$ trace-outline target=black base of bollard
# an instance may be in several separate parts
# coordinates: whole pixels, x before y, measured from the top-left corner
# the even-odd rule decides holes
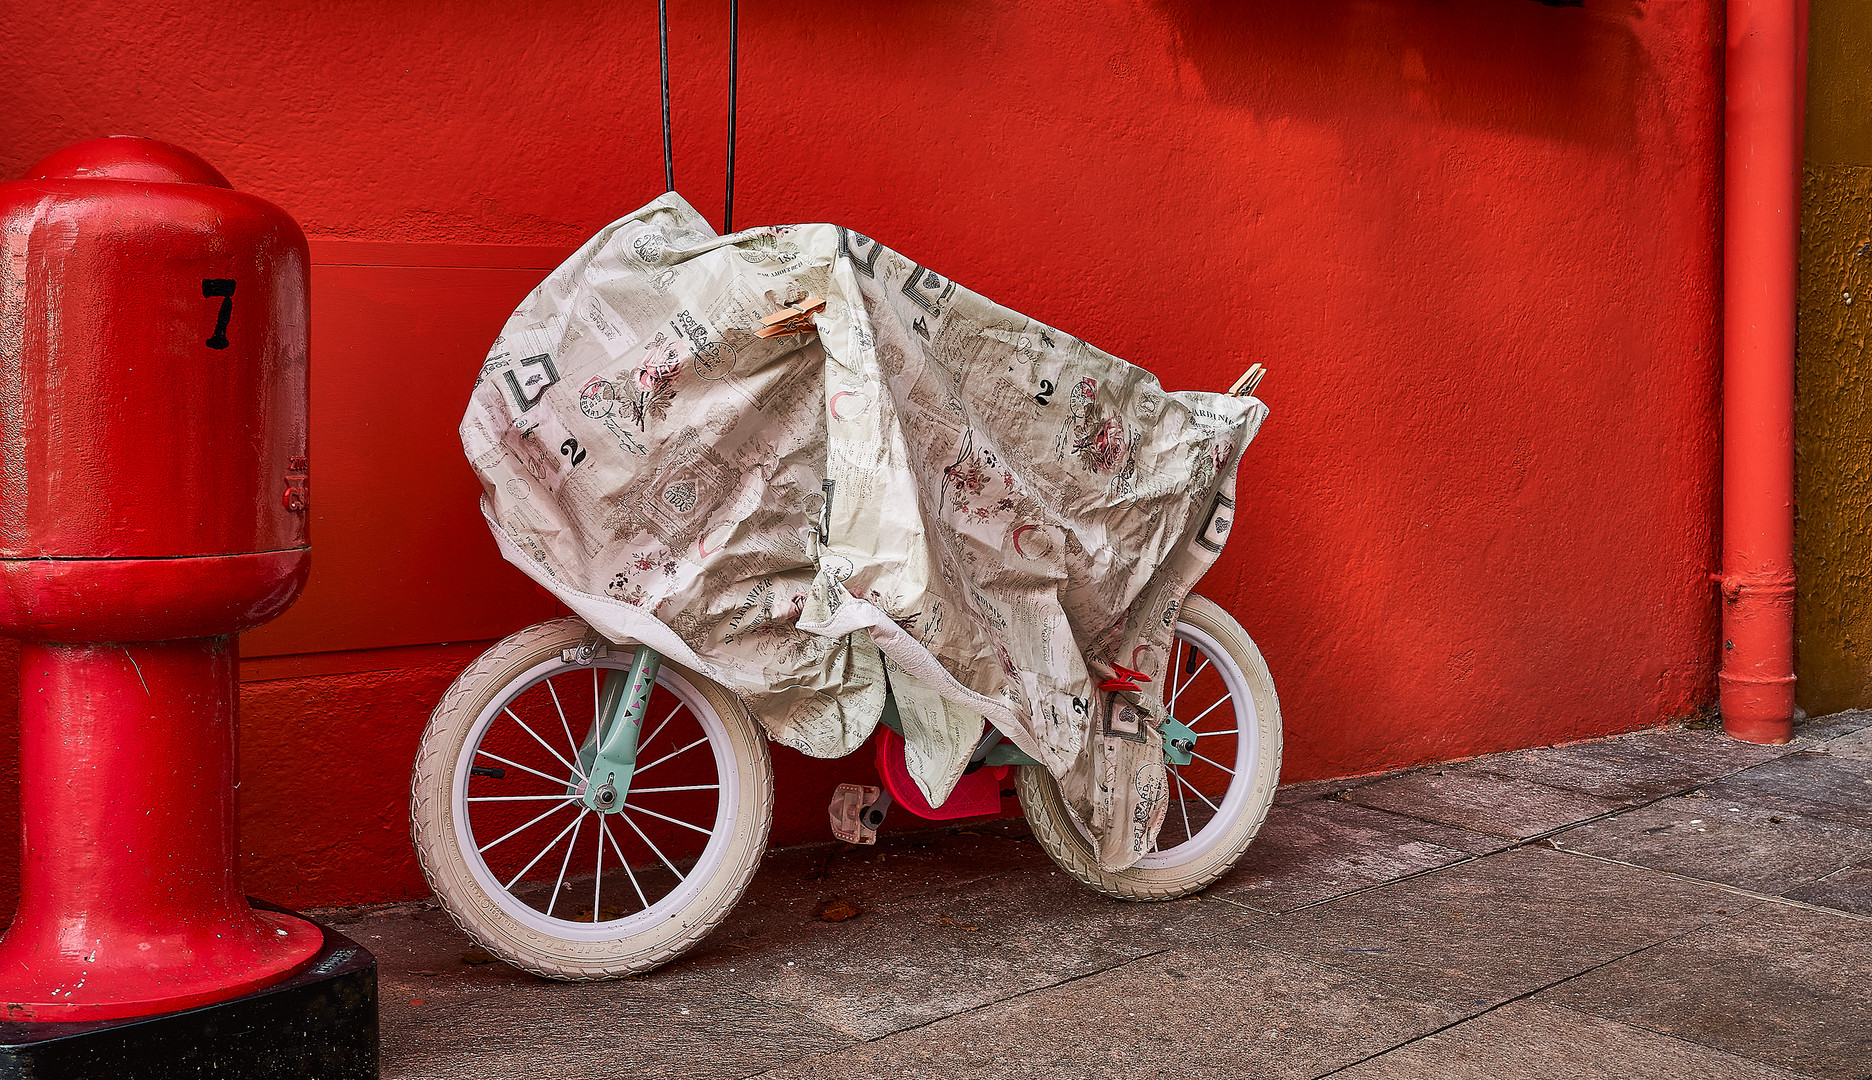
[[[282,982],[233,999],[201,1007],[150,1016],[91,1022],[0,1022],[0,1080],[200,1080],[208,1077],[247,1080],[378,1080],[378,1008],[376,960],[366,949],[321,923],[323,946],[306,968]],[[283,908],[253,899],[253,907],[284,912]]]

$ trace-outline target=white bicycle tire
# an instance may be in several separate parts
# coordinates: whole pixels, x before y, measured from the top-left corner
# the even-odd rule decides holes
[[[442,697],[425,730],[412,778],[411,832],[423,873],[441,904],[462,930],[489,952],[521,969],[550,978],[582,982],[648,971],[679,956],[708,934],[741,897],[759,864],[773,816],[772,768],[764,734],[730,691],[666,659],[656,681],[694,717],[714,759],[718,791],[708,839],[686,875],[668,863],[679,884],[651,903],[632,872],[626,871],[645,908],[612,920],[600,917],[604,842],[623,855],[607,826],[596,828],[597,852],[590,922],[555,917],[556,890],[544,914],[490,869],[475,840],[468,788],[481,741],[510,704],[543,682],[589,666],[563,656],[594,639],[584,622],[570,618],[537,624],[500,641],[464,670]],[[628,665],[632,647],[626,643],[594,663],[615,671]],[[574,831],[565,850],[569,866],[580,833]],[[597,814],[572,804],[580,821]]]

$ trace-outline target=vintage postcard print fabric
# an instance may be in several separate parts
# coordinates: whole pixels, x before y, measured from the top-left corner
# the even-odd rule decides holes
[[[1110,869],[1126,868],[1151,847],[1168,802],[1154,693],[1143,721],[1094,688],[1120,665],[1144,671],[1161,687],[1177,608],[1220,552],[1233,519],[1236,464],[1266,412],[1257,399],[1162,390],[1152,374],[990,301],[864,236],[827,224],[756,228],[721,238],[673,192],[603,230],[528,296],[491,347],[460,430],[465,452],[484,484],[484,512],[504,555],[610,639],[641,641],[737,692],[773,739],[817,757],[849,754],[873,731],[889,686],[904,718],[909,770],[933,805],[945,801],[988,721],[1052,772]],[[758,339],[760,319],[810,295],[826,299],[816,333]]]

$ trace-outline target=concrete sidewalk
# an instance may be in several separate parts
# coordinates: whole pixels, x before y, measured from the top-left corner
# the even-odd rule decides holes
[[[1199,897],[1155,905],[1105,900],[1057,872],[1016,820],[888,837],[875,849],[816,846],[771,853],[739,908],[697,952],[645,977],[603,984],[553,984],[483,960],[440,912],[425,904],[327,915],[381,959],[385,1078],[766,1077],[779,1078],[1250,1077],[1445,1078],[1872,1077],[1872,711],[1810,721],[1789,747],[1753,747],[1705,730],[1669,729],[1363,779],[1285,788],[1261,835],[1234,873]],[[814,913],[839,898],[863,913],[833,924]]]

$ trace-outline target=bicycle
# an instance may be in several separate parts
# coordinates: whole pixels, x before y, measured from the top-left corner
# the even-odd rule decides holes
[[[503,639],[466,668],[445,693],[424,734],[411,788],[413,833],[425,876],[451,916],[482,948],[521,969],[550,978],[593,981],[646,971],[680,956],[719,924],[747,888],[763,854],[773,808],[773,772],[764,734],[733,693],[645,647],[606,642],[574,617],[540,623]],[[1129,870],[1101,870],[1090,842],[1046,769],[989,733],[976,763],[1018,768],[1014,789],[1037,843],[1063,871],[1101,893],[1123,900],[1166,900],[1194,894],[1224,876],[1241,858],[1266,817],[1278,780],[1282,735],[1273,677],[1251,637],[1219,605],[1193,593],[1179,612],[1165,701],[1174,725],[1164,743],[1175,797],[1154,849]]]
[[[796,686],[729,665],[708,671],[737,680],[738,693],[627,635],[647,635],[693,664],[719,664],[650,612],[643,582],[704,582],[725,540],[707,538],[760,508],[770,480],[790,499],[754,540],[760,566],[811,566],[833,541],[834,478],[777,471],[771,447],[743,458],[756,484],[746,489],[706,440],[741,416],[762,433],[776,411],[792,418],[793,454],[819,436],[862,377],[909,393],[899,420],[925,440],[923,454],[949,454],[967,366],[991,351],[1006,371],[974,375],[988,419],[1027,416],[1027,443],[1052,443],[1056,460],[1001,464],[963,435],[958,463],[924,479],[984,503],[943,507],[991,546],[997,528],[1028,573],[1064,573],[1021,536],[1044,525],[1000,521],[1022,502],[1015,471],[1051,491],[1050,544],[1076,542],[1059,477],[1086,476],[1100,513],[1131,513],[1144,423],[1174,407],[1137,369],[989,302],[840,226],[778,226],[719,237],[673,192],[607,228],[529,297],[491,351],[464,424],[464,450],[506,510],[562,538],[570,533],[522,506],[553,505],[558,483],[592,475],[607,439],[615,471],[579,496],[592,544],[561,552],[618,580],[575,585],[552,569],[545,541],[488,517],[505,554],[611,636],[574,617],[537,624],[496,643],[453,681],[426,726],[412,779],[412,834],[424,874],[449,915],[490,953],[539,976],[585,981],[643,972],[675,958],[710,933],[745,891],[766,846],[775,796],[767,732],[743,702]],[[1099,681],[1078,642],[1048,679],[1050,743],[1026,731],[1018,748],[997,729],[1029,723],[1014,649],[935,627],[938,618],[850,592],[850,560],[781,591],[764,579],[738,598],[732,633],[775,648],[835,643],[869,672],[850,684],[867,697],[832,741],[802,747],[828,757],[853,749],[882,698],[884,727],[896,723],[890,671],[909,716],[929,716],[935,685],[984,714],[999,709],[969,752],[971,710],[941,712],[942,770],[896,789],[906,810],[952,819],[961,805],[999,811],[999,770],[1016,769],[1013,789],[1038,843],[1069,876],[1120,900],[1166,900],[1196,892],[1228,873],[1257,833],[1275,793],[1282,744],[1278,700],[1264,659],[1245,631],[1215,603],[1155,590],[1147,610],[1152,644],[1134,642],[1123,654],[1161,674],[1160,684],[1112,660],[1139,599],[1084,599],[1100,620]],[[1244,416],[1232,407],[1198,423],[1188,400],[1175,405],[1194,490],[1208,500],[1177,560],[1204,569],[1220,551],[1234,514],[1215,482],[1254,431],[1221,443],[1209,435]],[[981,650],[986,671],[1006,675],[1002,699],[961,685],[924,642]],[[1095,788],[1118,793],[1092,809],[1106,863],[1051,771],[1026,753],[1052,753],[1076,800]],[[872,839],[888,798],[842,803],[852,839]],[[1091,779],[1063,746],[1083,737],[1115,773]],[[754,492],[727,525],[710,525],[708,513],[737,491]],[[605,547],[621,535],[654,535],[653,552]],[[922,783],[934,794],[956,784],[942,810],[911,796]],[[1252,395],[1263,371],[1255,364],[1228,393]],[[862,489],[865,479],[840,457],[828,466]],[[935,357],[920,376],[903,368],[927,346]],[[973,594],[952,604],[989,613],[994,602]],[[813,396],[832,366],[845,389]],[[872,621],[835,631],[836,610]],[[1056,386],[1070,353],[1076,381]],[[864,375],[837,357],[881,365]],[[801,283],[831,288],[832,306]],[[686,419],[665,425],[679,401]],[[984,798],[957,801],[966,785]]]

